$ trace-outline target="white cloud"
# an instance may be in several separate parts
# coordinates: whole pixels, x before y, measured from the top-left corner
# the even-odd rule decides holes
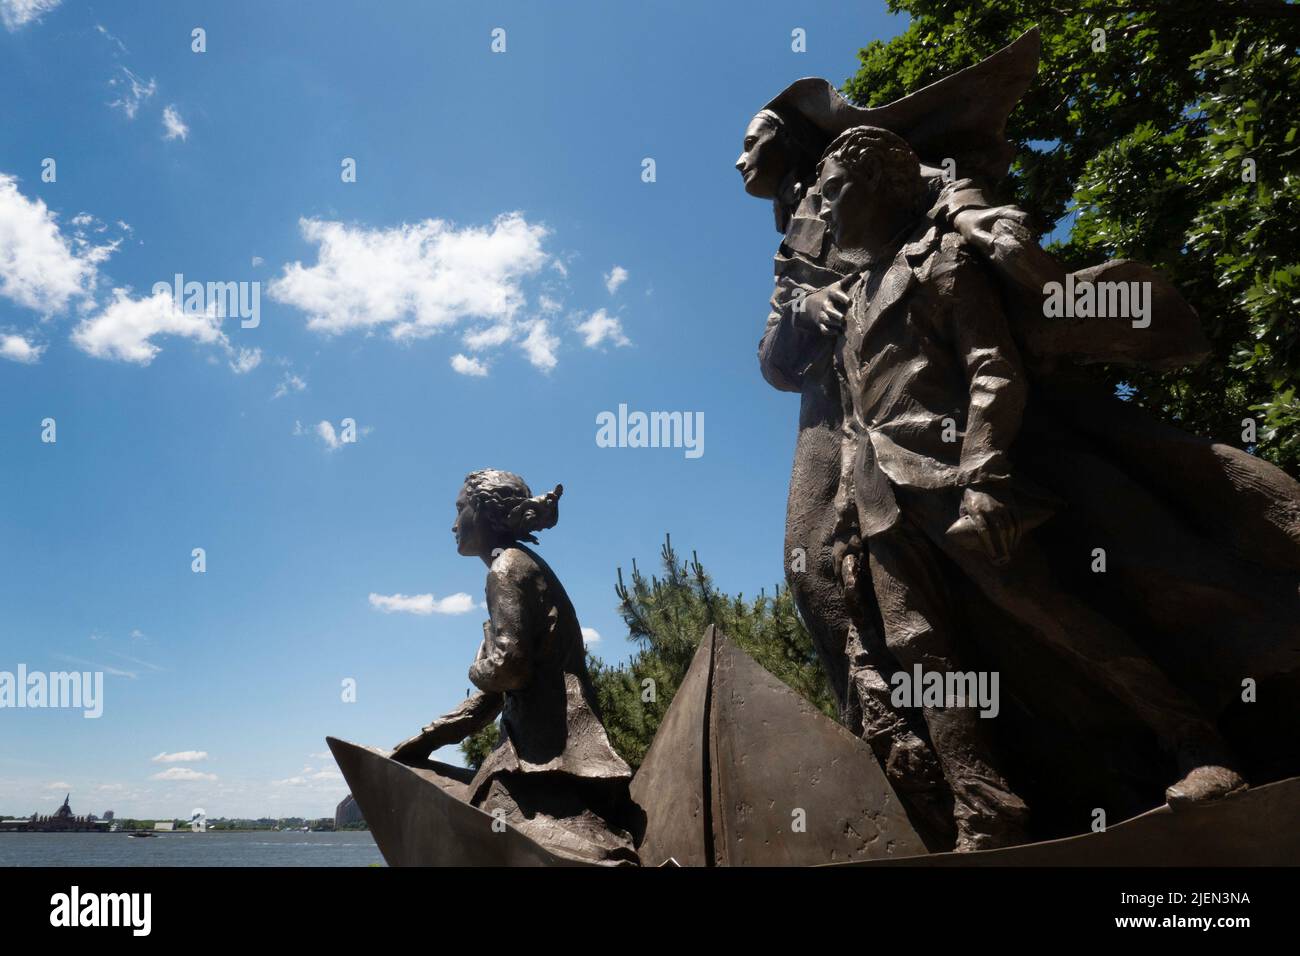
[[[188,313],[177,306],[170,292],[161,290],[147,298],[137,299],[131,297],[128,289],[113,289],[113,301],[96,316],[84,320],[73,330],[72,341],[82,350],[95,357],[148,365],[161,349],[150,340],[155,336],[167,335],[190,339],[203,344],[227,344],[220,327],[222,319],[217,314],[215,302],[203,313]]]
[[[509,323],[526,301],[520,281],[538,272],[549,259],[542,247],[548,230],[514,213],[499,216],[490,227],[456,227],[442,220],[427,220],[386,229],[373,229],[314,219],[299,220],[303,238],[318,245],[316,264],[291,263],[267,290],[271,297],[306,312],[310,329],[329,334],[384,327],[395,340],[426,337],[466,319],[486,319],[494,324]]]
[[[232,370],[237,374],[244,374],[256,368],[262,362],[262,352],[260,348],[254,348],[250,349],[241,347],[233,359],[229,363]]]
[[[458,373],[469,376],[478,377],[485,377],[488,373],[488,366],[481,361],[458,353],[452,357],[451,362],[452,368]]]
[[[472,350],[480,350],[505,344],[516,333],[513,324],[506,322],[477,329],[467,332],[462,338],[465,345]]]
[[[163,124],[165,129],[164,140],[172,140],[179,139],[183,141],[187,139],[189,128],[173,105],[165,107],[162,116]]]
[[[94,246],[83,231],[96,220],[84,214],[73,218],[74,234],[70,240],[61,233],[56,217],[41,199],[29,200],[18,190],[16,177],[0,172],[0,294],[22,307],[48,314],[62,310],[73,300],[88,302],[98,280],[98,267],[117,247],[117,242]]]
[[[610,295],[614,295],[622,284],[628,279],[629,275],[628,271],[622,266],[615,265],[611,270],[604,278],[606,288]]]
[[[315,431],[325,444],[328,450],[333,451],[341,447],[343,443],[338,436],[332,423],[326,420],[322,420],[316,427]]]
[[[620,347],[630,345],[630,341],[624,333],[619,319],[608,315],[604,309],[599,309],[584,321],[576,325],[577,330],[584,335],[584,345],[590,348],[598,347],[607,340]]]
[[[152,97],[156,93],[157,87],[156,80],[151,78],[147,83],[126,67],[120,66],[123,77],[116,77],[108,82],[119,91],[119,98],[107,104],[111,107],[121,109],[128,119],[134,119],[141,104]]]
[[[424,616],[435,614],[457,615],[467,613],[475,607],[473,599],[468,593],[459,592],[437,600],[432,594],[406,595],[401,594],[383,595],[372,592],[369,596],[369,604],[385,613],[401,612]]]
[[[288,778],[272,781],[273,786],[308,787],[316,788],[321,787],[332,789],[344,784],[344,780],[340,771],[336,768],[327,768],[313,771],[309,765],[303,768],[302,773]]]
[[[64,654],[56,654],[57,658],[71,663],[80,664],[92,670],[100,670],[109,675],[134,680],[138,679],[138,672],[126,670],[82,658]]]
[[[278,399],[291,392],[300,392],[305,390],[307,386],[305,381],[297,375],[292,373],[286,373],[284,378],[277,386],[271,398]]]
[[[587,646],[599,642],[602,638],[596,629],[588,627],[582,627],[581,631],[584,643]]]
[[[59,6],[61,0],[0,0],[0,17],[3,21],[6,28],[11,32],[15,31],[30,22],[38,22],[42,16]]]
[[[531,364],[544,371],[549,371],[557,365],[555,350],[559,344],[558,338],[550,334],[548,321],[541,319],[536,319],[523,324],[529,330],[527,335],[520,344]]]
[[[17,334],[0,334],[0,357],[13,361],[25,364],[33,364],[37,363],[46,346],[34,344],[26,338]]]
[[[152,775],[149,779],[161,781],[184,782],[196,782],[201,781],[210,782],[218,780],[217,775],[198,771],[187,767],[173,767]]]
[[[117,37],[109,32],[102,24],[97,24],[95,29],[121,52],[125,53],[129,52],[122,41]],[[60,0],[54,0],[55,4]]]
[[[165,763],[174,763],[195,762],[207,759],[210,755],[205,751],[199,751],[191,750],[171,753],[162,752],[151,758],[152,762]]]

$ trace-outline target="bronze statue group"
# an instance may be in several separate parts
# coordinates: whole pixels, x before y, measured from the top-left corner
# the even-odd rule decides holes
[[[1190,436],[1097,389],[1085,368],[1100,362],[1170,369],[1201,360],[1208,350],[1195,312],[1166,281],[1139,263],[1113,261],[1070,275],[1038,245],[1020,209],[993,201],[1013,157],[1004,124],[1038,68],[1038,34],[1032,32],[974,66],[881,108],[854,108],[825,80],[799,79],[752,117],[736,165],[749,195],[772,201],[779,234],[774,289],[758,358],[768,384],[801,396],[785,536],[787,579],[839,703],[841,722],[868,743],[930,850],[984,850],[1085,831],[1097,807],[1116,820],[1166,801],[1176,810],[1300,770],[1300,483],[1245,451]],[[556,522],[561,488],[536,498],[518,475],[486,470],[469,475],[457,503],[457,546],[489,567],[483,645],[469,675],[479,692],[393,751],[395,760],[416,761],[501,717],[501,741],[470,785],[471,800],[563,855],[600,863],[636,862],[629,766],[613,751],[598,715],[576,614],[554,572],[523,542]],[[909,674],[997,671],[1002,699],[994,720],[963,699],[899,706],[894,691]],[[1060,316],[1042,307],[1049,287],[1144,282],[1150,310],[1140,323],[1125,316]]]

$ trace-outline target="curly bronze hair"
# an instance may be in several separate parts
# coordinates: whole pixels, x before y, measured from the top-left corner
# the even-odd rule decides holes
[[[857,126],[844,131],[827,147],[817,168],[818,179],[827,160],[833,157],[853,175],[864,173],[874,168],[879,168],[881,185],[906,210],[918,210],[926,196],[925,182],[920,173],[920,159],[904,138],[884,129],[870,126]]]
[[[517,474],[495,469],[483,469],[471,473],[464,479],[464,488],[468,502],[477,514],[497,531],[516,540],[538,543],[532,532],[549,529],[558,522],[558,503],[564,488],[557,484],[553,491],[534,497],[525,481]]]

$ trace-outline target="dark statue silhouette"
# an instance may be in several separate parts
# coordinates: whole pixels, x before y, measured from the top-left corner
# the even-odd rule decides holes
[[[1077,829],[1090,806],[1136,813],[1165,797],[1172,807],[1209,800],[1300,768],[1293,734],[1300,648],[1300,486],[1278,469],[1239,450],[1195,439],[1090,389],[1080,367],[1103,362],[1170,368],[1200,360],[1207,350],[1195,313],[1162,278],[1141,264],[1115,261],[1070,276],[1031,239],[1020,210],[987,202],[1011,155],[1002,126],[1037,65],[1037,37],[1032,32],[989,59],[895,103],[873,109],[850,107],[825,80],[798,80],[751,120],[737,165],[749,194],[774,200],[782,241],[776,257],[776,286],[758,357],[769,384],[801,394],[800,428],[787,513],[787,577],[841,700],[844,722],[868,740],[932,846],[948,839],[954,823],[958,850],[984,849]],[[890,679],[918,664],[937,673],[996,668],[1010,704],[995,733],[968,707],[893,707]],[[1145,321],[1055,316],[1043,304],[1051,286],[1145,282],[1150,309]],[[1246,684],[1268,686],[1268,699],[1242,704]]]

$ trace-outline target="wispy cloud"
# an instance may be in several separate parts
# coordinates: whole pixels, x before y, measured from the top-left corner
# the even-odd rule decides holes
[[[173,105],[168,105],[163,110],[162,119],[164,130],[164,140],[187,140],[189,128]]]
[[[335,451],[351,442],[345,442],[332,423],[327,420],[322,420],[316,425],[315,432],[329,451]]]
[[[628,279],[629,275],[628,270],[621,266],[615,264],[610,272],[605,275],[604,279],[607,290],[610,295],[614,295],[622,284]]]
[[[107,41],[115,47],[118,52],[125,53],[129,52],[123,42],[117,37],[110,32],[101,24],[97,24],[95,28]]]
[[[301,392],[305,390],[307,386],[306,381],[296,374],[290,373],[286,373],[284,377],[273,392],[272,399],[278,399],[292,392]]]
[[[327,768],[316,770],[306,766],[300,774],[271,782],[276,786],[301,787],[332,789],[345,785],[341,772],[334,768]]]
[[[540,370],[550,372],[557,364],[556,350],[559,344],[558,338],[551,334],[548,321],[543,319],[536,319],[524,324],[528,331],[520,346],[531,364]]]
[[[437,600],[432,593],[407,596],[402,594],[384,595],[371,592],[368,600],[372,606],[386,613],[407,613],[424,616],[434,614],[457,615],[467,613],[475,607],[474,601],[471,595],[461,592]]]
[[[199,771],[186,767],[171,767],[164,771],[151,775],[150,779],[160,781],[183,782],[212,782],[218,780],[218,775]]]
[[[209,755],[206,751],[191,750],[171,753],[162,752],[151,758],[152,762],[163,763],[179,763],[196,762],[208,759]]]
[[[585,320],[576,324],[576,328],[583,336],[584,345],[589,348],[598,348],[607,341],[619,347],[627,346],[631,344],[623,330],[621,320],[608,314],[605,309],[598,309]]]
[[[134,680],[138,679],[138,672],[118,668],[82,658],[64,654],[57,654],[56,657],[61,660],[110,675]]]
[[[119,66],[122,75],[109,80],[109,84],[118,91],[118,98],[108,103],[110,107],[119,109],[130,119],[134,119],[141,105],[152,97],[157,91],[156,79],[151,78],[146,82],[125,66]]]
[[[262,362],[262,350],[258,348],[246,348],[240,347],[228,363],[231,369],[237,374],[245,374],[256,368]]]
[[[157,672],[166,670],[165,668],[157,664],[128,655],[113,651],[108,652],[118,659],[145,669]],[[139,632],[135,631],[131,633],[134,639]]]
[[[60,5],[61,0],[0,0],[0,16],[7,30],[13,32],[29,23],[37,22],[46,14]]]

